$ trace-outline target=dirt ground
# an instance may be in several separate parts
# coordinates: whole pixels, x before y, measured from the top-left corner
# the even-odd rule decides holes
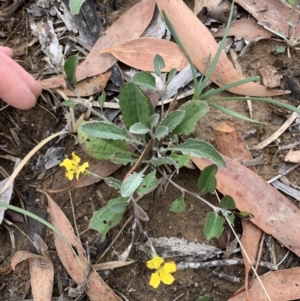
[[[145,264],[149,257],[135,246],[128,257],[136,262],[126,267],[99,272],[101,276],[112,289],[124,295],[129,301],[147,300],[152,301],[175,300],[194,301],[201,295],[210,294],[214,301],[225,301],[243,284],[244,270],[243,266],[233,266],[219,269],[220,272],[241,278],[241,283],[233,283],[212,275],[213,268],[203,269],[188,269],[176,272],[174,285],[168,286],[161,285],[156,291],[148,285],[151,272]],[[40,141],[48,135],[62,129],[65,124],[63,116],[63,108],[59,106],[58,100],[48,95],[40,98],[36,107],[28,111],[20,111],[10,107],[0,111],[0,167],[8,173],[12,174],[13,164],[2,156],[9,155],[22,158]],[[148,214],[150,220],[142,225],[149,237],[177,237],[192,241],[216,245],[216,241],[206,241],[203,232],[205,218],[209,208],[190,196],[185,197],[188,205],[186,212],[174,213],[170,211],[171,202],[181,195],[179,191],[169,186],[164,195],[158,199],[155,194],[146,197],[139,203]],[[17,250],[32,250],[31,244],[25,235],[12,225],[2,224],[0,228],[0,301],[32,299],[30,284],[30,274],[27,262],[18,265],[14,272],[9,264],[13,255]],[[94,210],[101,208],[107,200],[117,196],[116,192],[103,183],[98,183],[88,187],[72,190],[71,195],[74,202],[76,221],[81,241],[88,242],[96,248],[96,254],[91,256],[92,264],[96,262],[101,254],[115,237],[132,213],[128,211],[120,224],[111,231],[103,244],[98,244],[96,231],[87,230],[89,221]],[[194,136],[213,143],[212,129],[226,121],[232,121],[244,135],[255,129],[256,133],[245,140],[250,147],[269,136],[281,126],[289,115],[276,112],[269,105],[256,102],[253,106],[253,118],[267,124],[250,123],[235,119],[211,109],[208,115],[199,122]],[[46,190],[63,188],[69,184],[62,169],[56,167],[46,172],[42,179],[37,179],[42,171],[36,167],[37,155],[25,167],[15,182],[15,191],[11,203],[34,211],[43,216],[47,216],[44,197],[35,191],[35,186]],[[25,9],[26,3],[12,17],[19,21],[9,22],[0,21],[5,37],[0,38],[0,44],[12,47],[15,51],[15,59],[34,76],[40,76],[44,65],[38,43],[29,48],[24,47],[24,38],[28,43],[32,37],[28,29]],[[263,64],[273,65],[278,69],[280,74],[288,76],[299,84],[300,56],[297,50],[292,50],[292,60],[285,54],[274,55],[270,50],[273,44],[277,47],[278,41],[262,41],[256,43],[240,61],[245,76],[257,75],[259,67]],[[277,141],[262,151],[264,164],[257,166],[259,175],[267,180],[277,175],[285,153],[281,152],[275,156],[278,147],[299,141],[300,134],[296,127],[291,127]],[[55,266],[54,297],[59,297],[59,282],[66,288],[72,284],[70,279],[58,259],[53,243],[52,234],[39,225],[16,221],[20,217],[10,213],[7,218],[28,235],[35,230],[39,231],[48,245],[51,258]],[[101,262],[117,260],[117,255],[123,252],[131,241],[131,225],[129,222]],[[200,170],[184,169],[172,179],[190,191],[196,191],[196,185]],[[70,196],[68,192],[51,195],[74,225],[70,201]],[[56,145],[66,147],[66,155],[75,150],[79,155],[84,155],[72,136],[68,136]],[[108,24],[138,1],[117,1],[119,12],[108,11]],[[248,110],[246,102],[228,102],[223,105],[247,116]],[[295,93],[281,99],[295,106],[299,104],[299,95]],[[294,184],[299,185],[300,172],[298,168],[287,176]],[[121,180],[128,169],[124,167],[113,175]],[[11,131],[17,133],[21,143],[17,146],[11,138]],[[135,242],[143,242],[147,239],[137,230]],[[278,257],[285,253],[285,249],[278,244],[275,251]],[[291,256],[290,260],[293,267],[298,265],[298,259]],[[53,146],[54,141],[38,152],[44,154],[49,146]],[[281,80],[282,88],[287,87],[285,81]],[[12,247],[12,235],[15,240],[15,248]],[[260,269],[258,273],[263,274],[268,270]],[[207,196],[210,201],[216,201],[213,197]],[[187,3],[192,7],[192,0]],[[238,253],[234,257],[241,258]],[[2,172],[1,180],[5,177]],[[236,231],[240,231],[239,224]],[[5,103],[0,103],[3,108]]]

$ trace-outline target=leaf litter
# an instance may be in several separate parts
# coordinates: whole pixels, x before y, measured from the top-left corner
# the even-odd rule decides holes
[[[282,198],[277,196],[277,195],[274,191],[270,190],[271,191],[276,195],[277,199],[276,200],[276,197],[274,200],[270,198],[269,204],[270,208],[269,207],[267,213],[256,213],[262,208],[260,207],[250,206],[250,208],[249,212],[253,213],[254,217],[251,221],[252,222],[256,222],[257,225],[267,232],[269,232],[266,230],[270,230],[270,226],[269,224],[273,225],[273,223],[277,223],[278,222],[287,224],[288,223],[284,220],[286,219],[282,217],[282,214],[278,215],[280,212],[284,212],[290,219],[291,216],[295,216],[294,218],[298,217],[297,213],[293,212],[297,210],[297,208],[291,205],[290,207],[288,204],[291,204],[285,201],[283,203],[288,207],[280,208],[280,206],[276,203],[278,198],[278,200],[283,200]],[[96,62],[92,60],[95,59],[97,63],[102,64],[104,70],[108,65],[113,62],[113,58],[111,57],[106,56],[107,61],[109,61],[109,63],[103,62],[104,63],[99,63],[98,59],[94,57],[93,59],[91,54],[94,53],[95,56],[95,51],[92,50],[90,54],[83,64],[82,62],[81,68],[80,66],[77,71],[78,73],[78,78],[80,78],[89,77],[97,74],[93,74],[94,71],[89,68],[85,67],[90,64],[94,66],[94,62]],[[297,241],[295,237],[297,233],[290,234],[287,238],[288,241],[283,242],[281,241],[285,239],[282,236],[287,234],[288,230],[282,230],[287,228],[282,227],[281,223],[281,229],[275,225],[275,230],[271,233],[276,237],[274,233],[277,231],[279,232],[282,231],[285,233],[275,233],[277,234],[277,239],[288,247],[292,249],[292,251],[298,254],[298,250],[296,245]],[[255,90],[256,95],[264,95],[264,96],[268,95],[279,94],[283,93],[283,91],[269,90],[263,89],[262,86],[255,84],[256,85],[252,85],[252,89]],[[230,72],[227,72],[233,77],[227,77],[227,75],[224,77],[219,78],[215,77],[215,82],[216,84],[220,84],[220,80],[224,83],[225,83],[236,80],[237,78],[241,78],[242,77],[236,75],[232,69],[231,67],[229,68]],[[278,273],[275,279],[276,280],[268,280],[271,281],[266,280],[265,281],[267,287],[269,283],[273,283],[272,281],[276,281],[281,278],[279,277],[284,277],[288,275],[287,277],[297,277],[297,272],[295,272],[295,275],[291,269],[290,275],[288,272],[289,270],[286,271],[274,272],[273,271],[272,275],[275,275],[275,273]],[[251,297],[255,300],[264,300],[262,296],[264,295],[259,295],[259,288],[253,287],[249,292]],[[246,177],[246,181],[247,180],[249,179],[245,175],[245,172],[243,168],[244,167],[240,167],[240,165],[236,165],[229,160],[229,162],[226,158],[228,164],[227,169],[229,165],[231,167],[229,168],[234,168],[239,171],[240,169],[244,172],[240,172]],[[150,6],[152,8],[154,1],[142,1],[144,6],[136,8],[136,9],[143,10],[144,8],[145,13]],[[189,24],[190,20],[187,16],[191,16],[187,11],[186,12],[184,7],[182,10],[178,9],[182,14],[188,20],[187,24]],[[287,295],[278,300],[288,300],[284,298],[299,298],[299,296],[295,293],[290,294],[292,295]],[[250,91],[245,88],[241,91],[235,91],[235,93],[239,93],[248,95],[252,95],[248,93],[245,93]],[[82,250],[82,246],[81,246],[80,242],[76,241],[76,244],[74,241],[74,245],[76,245],[76,249],[79,248],[79,250]],[[260,185],[264,188],[258,192],[262,194],[261,195],[265,196],[265,192],[266,193],[264,189],[268,189],[262,184]],[[256,177],[253,178],[249,176],[255,184],[260,183],[260,180]],[[195,55],[195,60],[197,60],[201,62],[205,60],[198,60],[204,58],[207,53],[204,55],[200,57]],[[219,74],[223,75],[225,68],[226,67],[220,67],[220,70],[218,69]],[[223,59],[219,62],[224,63],[223,65],[227,67],[229,66],[226,60],[224,59]],[[151,9],[149,9],[147,14],[148,18],[146,18],[145,24],[148,20],[151,13]],[[164,1],[157,1],[160,6],[164,8]],[[183,26],[181,31],[179,28],[179,32],[184,31],[184,29],[186,33],[190,31],[186,30],[186,27]],[[276,292],[279,292],[279,290],[274,292],[274,296],[272,296],[272,300],[277,300],[276,298]],[[231,180],[232,178],[232,182],[236,181],[236,175],[232,175]],[[239,198],[240,194],[234,190],[236,194],[236,197],[239,201]],[[202,71],[201,68],[197,66],[203,73],[205,65],[202,65]],[[247,189],[246,183],[244,187],[243,194],[244,194]],[[267,221],[262,219],[267,218],[268,213],[270,215],[269,220],[267,219],[268,223]],[[207,32],[203,31],[200,32],[204,32],[203,36],[207,37]],[[281,286],[280,291],[285,291],[286,287],[282,288]],[[71,227],[72,226],[68,225],[69,230],[72,232]],[[222,179],[220,186],[223,187],[223,181]],[[277,212],[273,212],[274,208],[278,210]],[[269,278],[262,276],[263,280]],[[113,167],[108,173],[108,174],[113,171]],[[244,205],[243,202],[244,198],[242,198],[242,205],[240,206]],[[292,285],[297,286],[294,283],[291,283],[291,287]],[[167,12],[169,7],[165,7]],[[199,159],[195,161],[199,164]],[[174,18],[179,17],[176,14]],[[212,42],[210,44],[214,45],[216,44]],[[72,238],[72,242],[74,238],[74,236],[73,235]],[[183,42],[186,43],[189,45],[191,45],[187,42]],[[227,182],[225,181],[226,184],[228,184],[228,179]],[[93,183],[92,182],[92,180],[91,182],[86,185]],[[290,285],[288,282],[288,287],[290,287]],[[121,28],[118,28],[117,32]],[[87,75],[86,72],[90,72]],[[103,86],[103,88],[106,84],[106,82]],[[249,196],[250,200],[252,196]],[[194,20],[192,17],[190,18],[193,20]],[[146,27],[148,25],[143,25]],[[257,93],[261,93],[262,94],[257,94]],[[269,213],[272,211],[272,214]],[[248,175],[248,173],[246,173],[246,175]],[[250,238],[248,237],[248,239],[252,239]],[[278,238],[279,236],[280,238],[279,240]],[[290,213],[290,216],[289,215],[288,213]],[[172,12],[172,10],[169,11]],[[132,11],[129,12],[132,13]],[[283,20],[280,21],[283,22]],[[101,70],[100,73],[102,73]],[[98,168],[101,169],[101,167]],[[47,197],[49,197],[48,194]],[[57,212],[54,213],[57,214]],[[254,294],[257,293],[257,295]],[[90,299],[93,300],[93,298]],[[187,13],[182,13],[185,12]],[[96,46],[95,49],[97,48]],[[51,200],[50,203],[51,205]],[[72,256],[75,254],[71,255]],[[73,264],[74,266],[74,261]],[[81,283],[83,282],[82,280]],[[279,289],[279,284],[278,287]]]

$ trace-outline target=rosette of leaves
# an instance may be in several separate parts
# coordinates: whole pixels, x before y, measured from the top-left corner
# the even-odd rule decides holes
[[[191,138],[181,142],[178,136],[183,135],[188,135],[194,131],[197,123],[209,110],[207,103],[201,100],[192,100],[185,103],[176,110],[162,114],[155,113],[151,102],[143,88],[156,90],[154,77],[150,73],[140,72],[131,83],[125,83],[121,88],[119,97],[120,103],[120,109],[125,126],[122,128],[112,122],[104,121],[94,121],[82,122],[78,129],[78,140],[83,150],[92,157],[99,160],[111,160],[116,163],[125,165],[129,164],[133,165],[138,160],[142,170],[133,172],[122,182],[112,178],[106,180],[107,184],[119,190],[121,195],[117,200],[117,206],[114,200],[109,201],[107,205],[99,211],[95,212],[89,226],[99,231],[104,239],[105,235],[109,229],[118,223],[125,212],[127,204],[137,196],[145,195],[158,187],[160,181],[157,177],[157,170],[169,166],[179,171],[180,167],[185,166],[189,163],[190,156],[196,156],[210,159],[218,166],[224,166],[223,158],[214,147],[205,141]],[[156,56],[155,62],[155,69],[158,76],[163,66],[163,61],[160,56]],[[136,149],[141,151],[148,147],[148,156],[141,156],[132,150]]]

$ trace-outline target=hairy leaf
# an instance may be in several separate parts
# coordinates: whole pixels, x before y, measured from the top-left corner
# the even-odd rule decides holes
[[[149,119],[149,124],[152,129],[153,127],[157,126],[157,125],[159,121],[160,115],[156,113],[152,115],[151,115]]]
[[[170,148],[170,150],[175,151],[179,151],[185,154],[189,152],[194,156],[198,157],[202,157],[210,159],[216,164],[221,167],[225,167],[225,163],[222,157],[216,149],[211,145],[205,141],[189,138],[184,143],[180,144],[175,147]]]
[[[186,203],[184,199],[184,195],[181,196],[174,201],[172,202],[171,206],[170,211],[177,213],[179,213],[185,211],[186,209],[187,204]]]
[[[64,71],[68,80],[73,84],[75,85],[76,83],[76,76],[75,74],[76,70],[79,60],[78,56],[76,55],[71,55],[65,62],[64,67]]]
[[[158,54],[156,54],[154,58],[154,69],[157,76],[161,77],[161,68],[162,70],[165,66],[165,63],[163,58]]]
[[[224,229],[223,224],[225,220],[224,218],[220,216],[215,212],[209,212],[207,216],[206,223],[204,231],[205,236],[207,240],[210,240],[212,238],[219,238],[221,235]]]
[[[178,110],[185,111],[185,115],[182,121],[172,132],[172,134],[176,134],[178,135],[183,134],[187,135],[191,133],[195,130],[196,123],[197,123],[199,119],[206,115],[209,109],[209,107],[207,103],[203,101],[199,100],[194,100],[187,102],[180,106]]]
[[[170,158],[176,161],[178,165],[179,169],[180,168],[184,166],[188,166],[190,161],[191,153],[189,152],[183,155],[179,155],[175,153],[170,154],[169,158]]]
[[[121,88],[119,97],[120,103],[120,108],[123,115],[124,120],[125,124],[128,129],[134,124],[140,122],[148,126],[150,116],[154,114],[154,110],[151,102],[147,95],[141,90],[133,83],[125,83]]]
[[[156,167],[157,167],[164,164],[171,165],[175,166],[175,167],[178,173],[179,169],[178,164],[172,159],[168,157],[157,157],[159,158],[154,158],[151,160],[151,164]]]
[[[94,212],[89,224],[89,228],[97,230],[101,235],[101,241],[105,241],[104,240],[108,231],[115,226],[120,222],[126,210],[129,198],[119,197],[118,198],[112,199],[102,208],[98,211]]]
[[[81,130],[86,133],[93,137],[98,138],[106,139],[119,140],[124,140],[128,142],[136,142],[133,138],[129,136],[125,130],[110,122],[102,121],[98,121],[100,122],[92,122],[84,124],[80,126]]]
[[[132,82],[136,84],[136,85],[143,86],[147,88],[152,90],[156,90],[156,85],[155,78],[150,73],[145,71],[140,71],[142,72],[136,73],[133,77]]]
[[[128,164],[132,165],[138,160],[132,156],[130,152],[124,153],[120,152],[116,152],[112,158],[111,157],[112,162],[116,163],[117,164],[127,165]]]
[[[160,126],[166,126],[169,130],[169,132],[172,132],[182,121],[185,115],[185,111],[181,110],[177,110],[172,112],[171,112],[164,117],[160,124]]]
[[[169,130],[166,126],[158,126],[156,129],[155,137],[159,140],[166,136],[168,134]]]
[[[153,170],[153,171],[146,175],[143,180],[142,182],[136,191],[138,195],[144,195],[149,193],[155,189],[157,188],[161,181],[161,179],[157,179],[156,176],[156,170]]]
[[[108,177],[104,179],[105,183],[109,186],[116,189],[120,189],[122,184],[123,183],[119,180],[112,177]]]
[[[218,167],[214,164],[207,167],[202,171],[197,183],[197,187],[200,194],[209,192],[213,192],[215,190],[217,183],[215,176],[218,169]]]
[[[129,128],[129,132],[133,133],[134,134],[145,134],[149,132],[150,130],[146,125],[140,122],[134,124]]]
[[[125,181],[123,183],[121,187],[121,195],[124,197],[128,197],[132,195],[143,181],[143,174],[142,172],[138,173],[133,172],[133,173],[129,175]]]

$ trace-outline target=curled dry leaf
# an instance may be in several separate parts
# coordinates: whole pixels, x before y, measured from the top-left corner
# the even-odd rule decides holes
[[[122,43],[126,41],[140,37],[150,23],[154,12],[155,4],[155,0],[142,0],[127,11],[116,21],[105,32],[98,40],[84,61],[77,67],[76,74],[77,82],[85,78],[100,74],[106,71],[118,61],[110,53],[100,54],[103,49],[107,49],[112,45],[118,43]]]
[[[12,259],[11,265],[13,270],[15,270],[17,264],[25,260],[29,259],[30,269],[31,289],[34,300],[48,301],[52,300],[52,295],[54,275],[54,271],[52,263],[48,258],[38,255],[25,251],[19,251],[15,253]]]
[[[218,49],[218,45],[209,30],[197,18],[190,9],[186,6],[182,0],[175,1],[163,0],[156,0],[158,6],[160,10],[164,10],[191,59],[193,63],[200,72],[204,73],[207,68],[207,62],[209,58],[213,59]],[[233,66],[224,52],[221,52],[218,62],[210,79],[219,86],[245,79]],[[233,93],[242,95],[266,97],[266,96],[279,95],[285,94],[285,91],[268,89],[261,85],[253,82],[252,82],[229,89],[229,91]]]
[[[77,256],[76,258],[73,252],[66,242],[61,237],[54,233],[54,240],[57,253],[66,270],[77,285],[84,283],[87,277],[88,269],[88,262],[84,255],[84,251],[81,243],[79,239],[75,234],[71,224],[57,204],[53,200],[47,193],[41,190],[37,190],[46,195],[48,202],[48,210],[52,225],[58,229],[64,236],[68,243],[76,249]],[[101,300],[114,301],[121,301],[119,297],[115,295],[111,288],[107,285],[92,267],[88,279],[88,285],[86,288],[85,292],[89,297],[91,301],[98,301],[101,295]]]
[[[134,39],[121,44],[116,44],[107,49],[102,50],[100,54],[108,52],[112,54],[119,60],[128,65],[139,70],[148,71],[155,71],[153,62],[156,54],[158,54],[164,59],[165,63],[165,67],[161,71],[165,72],[169,72],[172,68],[176,68],[179,72],[188,65],[188,61],[184,54],[178,45],[172,42],[166,40],[151,38],[140,38],[138,39]]]
[[[258,175],[237,162],[223,155],[226,165],[226,169],[219,169],[216,175],[217,183],[217,188],[222,194],[232,196],[235,202],[237,208],[241,211],[246,211],[254,215],[251,222],[267,233],[273,236],[281,243],[297,255],[300,256],[300,210],[272,186],[265,181]],[[193,163],[201,170],[212,163],[208,160],[201,158],[191,157]]]

